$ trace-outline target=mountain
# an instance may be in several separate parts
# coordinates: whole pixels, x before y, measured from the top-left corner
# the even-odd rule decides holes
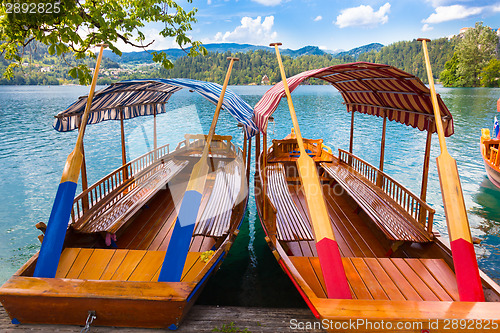
[[[369,52],[373,50],[377,52],[381,50],[381,48],[385,46],[384,45],[379,43],[372,43],[360,47],[354,48],[348,51],[340,52],[335,55],[335,57],[340,58],[347,55],[351,56],[356,59],[362,54],[365,53]]]
[[[218,53],[224,53],[228,51],[232,53],[245,53],[260,50],[274,52],[273,48],[265,46],[247,44],[227,43],[213,43],[203,45],[209,52]],[[152,63],[152,55],[145,51],[137,52],[124,52],[121,57],[115,54],[110,50],[105,50],[103,55],[111,60],[121,63]],[[306,46],[297,50],[285,49],[281,50],[281,54],[296,58],[305,55],[322,55],[331,54],[334,52],[324,51],[316,46]],[[349,51],[337,53],[336,58],[346,54],[356,57],[360,54],[366,52],[373,50],[379,50],[384,45],[377,43],[374,43],[356,48]],[[181,57],[185,56],[189,48],[185,51],[180,49],[170,49],[160,50],[167,54],[170,60],[174,61]]]

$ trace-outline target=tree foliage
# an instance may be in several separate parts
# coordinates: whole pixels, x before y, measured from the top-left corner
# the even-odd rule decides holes
[[[425,83],[427,83],[427,77],[421,42],[415,40],[410,41],[403,41],[397,42],[382,48],[379,52],[370,52],[359,55],[358,61],[364,61],[385,64],[399,68],[420,78]],[[433,75],[437,78],[439,74],[444,68],[445,62],[452,57],[456,41],[455,39],[448,40],[448,38],[440,38],[428,43],[429,56],[433,70]]]
[[[20,66],[26,61],[25,55],[37,41],[48,46],[48,53],[67,59],[83,60],[87,57],[95,58],[92,47],[99,43],[106,43],[115,54],[122,55],[117,46],[118,41],[135,47],[144,49],[155,41],[145,39],[144,28],[146,22],[161,22],[165,27],[159,32],[162,37],[173,38],[182,49],[191,46],[188,55],[193,56],[207,53],[199,41],[194,41],[187,35],[192,28],[191,24],[196,22],[195,16],[196,10],[186,11],[173,0],[60,0],[57,11],[52,0],[35,0],[37,6],[34,13],[29,6],[26,12],[23,7],[12,8],[6,5],[15,1],[1,0],[0,13],[0,54],[5,59],[11,61],[3,71],[3,75],[8,78],[14,76],[14,68]],[[90,82],[90,71],[86,63],[80,62],[71,66],[68,73],[78,78],[81,85]],[[163,52],[152,52],[154,61],[166,68],[170,68],[174,65]],[[186,1],[192,4],[192,0]]]
[[[482,70],[480,75],[481,79],[480,81],[482,86],[489,87],[500,87],[500,60],[496,59],[491,59],[487,66],[485,66]]]
[[[487,72],[483,71],[489,64],[492,59],[495,59],[499,40],[495,32],[488,27],[483,26],[481,22],[477,22],[475,27],[466,31],[457,44],[454,55],[445,65],[445,69],[441,76],[442,83],[446,86],[453,87],[467,87],[490,86],[490,83],[486,84],[494,73],[491,72],[495,70],[494,62]],[[484,80],[480,79],[482,74],[488,76]]]
[[[275,83],[281,81],[281,77],[276,57],[276,55],[272,52],[261,50],[232,54],[229,51],[224,53],[208,53],[208,56],[201,58],[183,57],[176,60],[174,68],[168,70],[160,69],[160,77],[180,77],[223,83],[228,64],[227,57],[232,56],[238,57],[241,60],[235,64],[235,69],[232,73],[231,77],[230,84],[260,84],[263,76],[267,75],[271,83]],[[335,58],[331,55],[306,55],[295,58],[287,56],[283,56],[283,63],[288,77],[310,69],[325,67],[343,63],[342,59]],[[319,82],[310,81],[311,84],[322,84],[322,80]]]

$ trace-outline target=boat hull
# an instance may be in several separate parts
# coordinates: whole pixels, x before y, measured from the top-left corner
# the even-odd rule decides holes
[[[68,230],[55,279],[32,277],[38,258],[38,252],[29,260],[0,288],[0,300],[14,324],[51,324],[84,325],[91,310],[97,317],[91,325],[100,326],[158,328],[177,329],[201,292],[208,280],[219,268],[236,238],[248,204],[248,194],[241,150],[232,145],[228,139],[226,144],[219,143],[212,151],[215,157],[210,158],[213,169],[203,193],[202,208],[199,213],[197,226],[209,221],[211,229],[196,229],[191,239],[190,249],[183,268],[182,277],[179,282],[158,282],[158,277],[172,233],[172,227],[177,215],[175,207],[179,206],[191,168],[187,166],[149,199],[143,201],[143,205],[116,233],[114,246],[105,246],[102,234],[94,232],[86,233],[75,231],[73,222]],[[187,139],[185,148],[177,149],[172,154],[174,159],[187,160],[192,166],[197,160],[199,146]],[[234,192],[235,198],[225,194],[226,186],[236,186],[239,190]],[[118,207],[119,195],[117,200],[112,207]],[[211,219],[203,220],[206,212]],[[86,215],[72,214],[77,217]],[[227,180],[227,184],[218,180]]]
[[[389,242],[370,217],[347,192],[338,190],[339,184],[325,172],[322,177],[325,200],[329,206],[329,213],[342,254],[342,260],[352,293],[352,299],[327,299],[325,283],[313,243],[306,239],[286,239],[284,218],[288,224],[295,223],[289,230],[298,230],[291,208],[296,207],[303,216],[307,217],[307,208],[295,176],[294,163],[288,163],[284,176],[286,180],[280,191],[276,191],[277,177],[271,164],[277,160],[275,153],[279,147],[268,150],[267,159],[273,162],[264,165],[262,153],[257,161],[255,181],[255,195],[258,215],[266,235],[266,241],[281,267],[290,279],[317,320],[314,327],[331,332],[375,332],[379,331],[398,332],[464,332],[468,326],[475,332],[500,331],[500,318],[498,312],[500,297],[500,287],[480,270],[480,275],[487,302],[460,302],[453,265],[451,249],[448,243],[435,232],[430,242],[400,244],[394,248],[394,242]],[[308,328],[307,323],[298,323],[290,321],[291,326]],[[285,201],[288,192],[292,201]],[[263,186],[264,182],[269,182],[269,187]]]
[[[495,168],[489,161],[483,158],[488,179],[496,186],[500,189],[500,170],[499,168]]]

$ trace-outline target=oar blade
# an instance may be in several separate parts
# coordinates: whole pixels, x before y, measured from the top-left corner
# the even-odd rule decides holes
[[[437,159],[437,164],[446,218],[450,235],[450,242],[457,282],[458,289],[461,301],[485,301],[475,253],[471,238],[467,214],[456,161],[447,153],[443,153]]]
[[[326,237],[334,240],[334,235],[331,227],[329,218],[321,187],[319,180],[315,163],[312,158],[306,155],[301,155],[297,160],[297,165],[311,218],[316,239],[320,240]]]
[[[305,194],[307,204],[315,236],[317,252],[327,291],[328,297],[334,299],[348,299],[352,298],[346,276],[337,242],[335,240],[331,223],[324,198],[316,166],[314,160],[306,154],[302,154],[297,161],[297,165]]]

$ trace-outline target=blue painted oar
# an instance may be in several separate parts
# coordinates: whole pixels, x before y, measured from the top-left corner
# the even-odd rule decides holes
[[[68,156],[54,202],[41,248],[34,273],[34,277],[38,277],[51,278],[55,277],[62,249],[75,195],[83,157],[82,150],[83,139],[97,80],[100,65],[104,48],[108,45],[99,43],[100,49],[86,106],[81,122],[76,144],[74,149]]]
[[[434,84],[427,46],[428,39],[418,38],[422,43],[427,72],[431,94],[436,126],[441,150],[441,154],[436,159],[442,195],[449,235],[460,301],[466,301],[483,302],[485,299],[473,244],[462,190],[456,161],[452,158],[447,149],[441,117],[441,115]]]
[[[178,214],[160,273],[158,281],[167,282],[179,282],[181,278],[195,225],[209,168],[207,160],[208,154],[212,139],[214,135],[217,122],[224,98],[225,91],[227,87],[234,61],[238,61],[238,58],[229,57],[230,63],[214,115],[207,139],[200,159],[193,168],[185,194],[184,194]]]

